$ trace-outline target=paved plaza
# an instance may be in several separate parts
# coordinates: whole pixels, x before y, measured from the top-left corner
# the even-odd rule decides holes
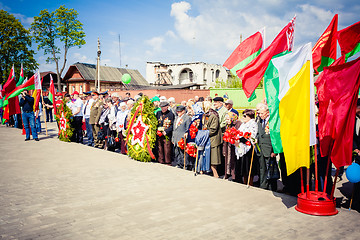
[[[57,138],[56,123],[49,123],[49,137],[41,133],[39,143],[33,140],[25,142],[20,130],[0,125],[0,239],[156,239],[276,239],[360,239],[360,214],[356,211],[350,211],[345,208],[338,208],[339,212],[336,216],[322,217],[311,216],[295,211],[296,198],[286,195],[256,188],[247,188],[243,185],[203,175],[194,176],[192,172],[155,163],[140,163],[120,154],[93,148],[81,144],[60,142]],[[341,192],[337,190],[335,194],[341,197]],[[339,189],[343,186],[340,181]]]

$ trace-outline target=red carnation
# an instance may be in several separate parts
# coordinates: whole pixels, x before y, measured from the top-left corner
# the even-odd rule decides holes
[[[244,134],[244,138],[247,139],[249,139],[251,137],[251,133],[249,132],[245,132]]]
[[[245,144],[248,146],[251,146],[250,140],[249,142],[248,140]]]

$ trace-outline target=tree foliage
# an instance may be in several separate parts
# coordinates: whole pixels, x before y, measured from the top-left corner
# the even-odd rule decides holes
[[[57,78],[58,90],[61,91],[61,76],[66,65],[68,50],[72,47],[80,47],[86,43],[84,39],[86,34],[83,30],[83,24],[77,19],[78,15],[77,11],[73,9],[69,9],[64,6],[61,6],[53,12],[49,12],[47,9],[41,10],[39,16],[34,17],[34,21],[31,25],[31,31],[36,43],[38,44],[38,50],[43,49],[45,55],[51,55],[47,58],[47,62],[55,62],[58,77]]]
[[[6,81],[13,65],[15,66],[16,76],[18,78],[20,74],[21,63],[23,64],[24,74],[26,76],[30,76],[37,69],[38,65],[34,57],[34,51],[30,49],[32,44],[30,35],[29,31],[24,28],[20,21],[11,14],[3,10],[0,10],[0,84]]]
[[[215,80],[215,84],[214,88],[242,88],[242,83],[241,79],[236,76],[232,75],[226,80],[228,81],[225,81],[221,79],[217,79]],[[262,88],[263,86],[263,81],[262,79],[257,88]]]

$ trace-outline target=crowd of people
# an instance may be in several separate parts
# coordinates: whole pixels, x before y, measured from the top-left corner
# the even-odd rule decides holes
[[[154,105],[154,113],[158,121],[158,127],[156,143],[153,152],[156,157],[155,162],[189,170],[194,170],[196,165],[198,173],[211,175],[217,178],[222,178],[237,182],[256,186],[274,191],[278,190],[277,181],[280,177],[280,172],[276,159],[277,155],[273,153],[269,131],[269,109],[265,103],[258,104],[256,111],[247,108],[240,113],[233,106],[233,101],[225,97],[195,97],[177,104],[173,97],[168,98],[158,95],[151,98],[151,101]],[[127,154],[126,137],[126,129],[131,117],[131,111],[135,102],[142,97],[142,92],[132,98],[128,92],[123,98],[116,93],[109,95],[108,93],[86,92],[81,98],[79,93],[75,91],[73,95],[65,94],[64,98],[67,106],[72,110],[73,116],[72,126],[74,130],[72,141],[90,146],[123,154]],[[241,138],[232,143],[223,140],[224,133],[234,127],[242,132],[248,132],[252,137],[249,142],[247,138]],[[186,143],[195,143],[199,150],[198,154],[202,164],[198,166],[196,162],[196,157],[189,154],[180,145],[181,140]],[[195,135],[199,135],[208,133],[209,146],[203,146],[198,142]],[[110,136],[119,138],[118,143],[107,142]],[[60,104],[62,100],[62,95],[58,94],[56,104]]]
[[[256,106],[256,110],[246,109],[240,112],[233,108],[233,101],[226,96],[206,97],[195,97],[177,104],[173,97],[168,98],[158,95],[151,98],[154,108],[154,114],[158,121],[157,133],[155,146],[152,150],[157,162],[171,166],[195,171],[201,174],[206,174],[236,182],[259,187],[268,190],[285,192],[296,196],[300,191],[300,174],[299,170],[287,177],[284,153],[275,154],[271,143],[269,127],[269,111],[266,100]],[[131,110],[136,102],[142,97],[142,92],[132,98],[129,92],[123,98],[117,94],[99,93],[95,91],[84,93],[82,97],[76,90],[72,95],[66,94],[57,94],[55,104],[57,108],[62,103],[64,96],[66,104],[72,111],[73,119],[71,124],[74,129],[71,141],[102,149],[127,154],[126,131],[131,118]],[[26,90],[21,95],[20,103],[23,121],[26,132],[26,141],[30,139],[30,129],[35,140],[39,141],[37,133],[40,132],[37,123],[42,110],[32,113],[34,101]],[[327,159],[318,155],[319,175],[319,190],[323,188],[324,179],[327,175],[327,190],[331,190],[332,182],[331,174],[326,175]],[[185,151],[184,146],[190,143],[196,145],[198,151],[197,156]],[[52,121],[52,117],[49,112],[53,110],[51,104],[44,100],[46,108],[46,121]],[[225,136],[234,128],[241,136],[230,141]],[[355,130],[354,139],[354,146],[359,142],[358,131]],[[357,119],[360,119],[360,102],[358,100]],[[117,142],[109,142],[110,136],[118,138]],[[278,183],[280,178],[283,188],[279,189]],[[360,155],[360,151],[357,147],[354,151]],[[210,139],[207,143],[201,140],[206,138]],[[359,124],[356,124],[355,128],[359,128]]]

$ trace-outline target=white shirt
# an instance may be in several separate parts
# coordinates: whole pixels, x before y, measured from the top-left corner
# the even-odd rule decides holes
[[[88,100],[87,100],[85,104],[84,105],[83,114],[84,118],[90,118],[90,114],[92,103],[93,105],[94,99],[92,98]]]
[[[83,102],[80,98],[77,98],[75,102],[73,103],[72,108],[72,112],[73,114],[79,110],[80,107],[80,110],[78,114],[74,115],[75,116],[83,116],[83,114],[81,110],[82,110]]]

